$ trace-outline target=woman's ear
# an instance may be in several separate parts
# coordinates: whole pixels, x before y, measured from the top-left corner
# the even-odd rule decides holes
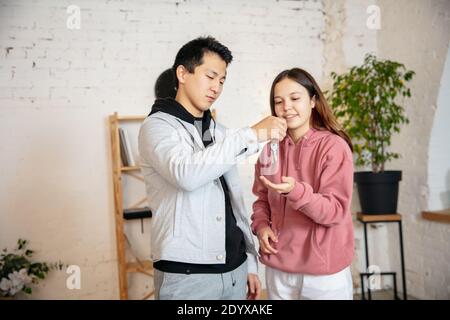
[[[188,72],[188,71],[183,65],[179,65],[176,70],[176,75],[179,84],[184,84],[185,82],[186,75]]]
[[[311,103],[311,107],[312,109],[315,108],[316,102],[316,95],[315,95],[311,98],[311,102],[309,103]]]

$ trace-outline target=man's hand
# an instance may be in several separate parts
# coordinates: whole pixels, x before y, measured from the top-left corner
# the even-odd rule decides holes
[[[274,248],[271,245],[269,239],[273,242],[278,242],[278,238],[274,233],[272,229],[268,226],[267,226],[258,231],[257,236],[258,238],[261,251],[266,254],[276,254],[278,251]]]
[[[247,295],[247,300],[255,300],[259,299],[261,291],[261,284],[258,275],[250,273],[249,273],[247,277],[247,284],[248,288]]]
[[[280,141],[286,136],[287,126],[286,120],[284,118],[280,118],[273,116],[268,116],[250,128],[255,132],[258,142],[264,142],[270,140],[276,140]]]
[[[271,189],[281,194],[282,193],[288,193],[294,189],[295,185],[295,179],[291,177],[281,177],[283,183],[279,184],[275,184],[271,182],[266,178],[263,176],[259,177],[266,187]]]

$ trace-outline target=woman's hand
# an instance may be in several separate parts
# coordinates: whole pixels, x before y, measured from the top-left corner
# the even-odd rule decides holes
[[[247,277],[247,284],[248,288],[247,295],[247,300],[255,300],[259,299],[261,291],[261,284],[258,275],[250,273],[249,273]]]
[[[275,184],[271,182],[266,178],[263,176],[259,176],[260,179],[266,187],[271,189],[281,194],[282,193],[288,193],[294,189],[295,183],[296,182],[294,178],[290,177],[281,177],[283,183],[279,184]]]
[[[261,251],[266,254],[276,254],[278,251],[274,248],[271,245],[269,239],[273,242],[278,242],[278,238],[273,231],[269,226],[267,226],[258,231],[257,236],[258,238]]]

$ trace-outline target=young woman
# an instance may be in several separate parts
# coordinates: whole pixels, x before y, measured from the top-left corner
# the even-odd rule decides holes
[[[273,82],[270,95],[271,114],[286,119],[288,129],[286,137],[277,144],[267,144],[256,164],[253,192],[258,198],[253,204],[252,229],[259,239],[261,260],[266,266],[266,281],[269,299],[352,299],[352,282],[350,268],[354,252],[353,224],[350,209],[353,184],[352,144],[347,134],[341,130],[321,90],[311,75],[302,69],[294,68],[280,73]]]

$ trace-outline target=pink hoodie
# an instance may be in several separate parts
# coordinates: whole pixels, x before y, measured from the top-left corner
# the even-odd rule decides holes
[[[252,192],[258,197],[253,206],[252,229],[255,234],[263,227],[271,226],[278,238],[278,242],[270,244],[278,250],[278,254],[261,254],[260,261],[269,266],[286,272],[319,275],[333,274],[342,270],[351,264],[354,253],[354,245],[353,226],[350,208],[353,184],[353,170],[352,153],[344,139],[332,133],[311,128],[296,145],[288,135],[279,145],[278,168],[268,175],[264,175],[268,167],[262,165],[264,157],[260,156],[255,168],[255,179]],[[281,176],[289,176],[295,178],[296,182],[294,189],[285,196],[265,187],[259,178],[261,174],[274,183],[281,183]],[[261,153],[270,159],[270,144],[267,144]]]

